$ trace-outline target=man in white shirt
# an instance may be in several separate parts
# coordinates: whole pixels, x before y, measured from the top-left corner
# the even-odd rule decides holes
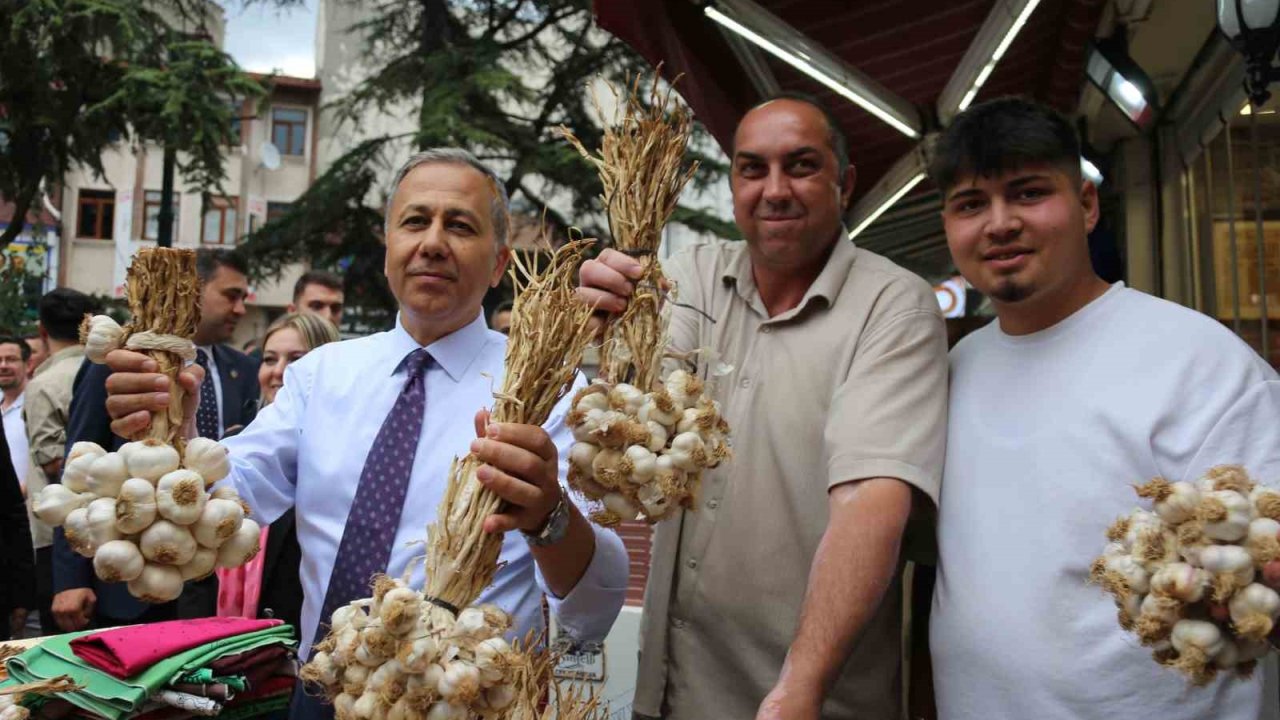
[[[0,341],[0,391],[4,395],[0,407],[6,439],[9,445],[11,460],[25,494],[25,481],[29,465],[28,444],[22,410],[27,379],[27,364],[31,355],[31,348],[23,339],[16,337],[2,337]]]
[[[1107,525],[1141,503],[1132,487],[1153,477],[1193,481],[1214,465],[1242,463],[1259,481],[1280,477],[1280,384],[1274,371],[1218,322],[1178,305],[1100,279],[1091,267],[1087,236],[1099,217],[1097,189],[1080,174],[1080,145],[1070,122],[1053,111],[1021,99],[1002,99],[976,106],[958,116],[940,138],[931,170],[943,197],[942,217],[955,265],[973,286],[991,298],[998,320],[962,340],[951,353],[950,419],[938,528],[940,563],[930,635],[939,716],[942,720],[1128,718],[1255,720],[1263,707],[1261,672],[1248,680],[1224,676],[1204,688],[1192,688],[1181,674],[1154,662],[1148,649],[1120,627],[1111,597],[1087,582],[1089,565],[1105,545]]]
[[[572,439],[563,422],[565,400],[545,427],[490,423],[481,408],[492,403],[492,389],[501,385],[506,338],[487,329],[481,310],[484,292],[500,280],[509,256],[506,196],[499,178],[467,152],[445,148],[416,155],[397,174],[386,215],[386,275],[401,308],[394,330],[319,348],[289,367],[277,397],[240,435],[226,440],[234,468],[228,481],[244,496],[258,520],[269,523],[292,505],[297,511],[304,602],[300,632],[305,658],[328,608],[359,596],[335,598],[331,590],[346,574],[350,528],[369,536],[388,530],[382,520],[392,524],[376,566],[397,577],[408,569],[414,586],[421,587],[424,575],[418,545],[439,504],[451,460],[473,450],[485,464],[477,476],[506,501],[510,508],[485,520],[486,531],[507,533],[502,552],[503,567],[480,601],[495,603],[514,614],[516,634],[542,628],[541,597],[545,593],[562,630],[580,642],[601,641],[621,608],[628,575],[627,554],[616,534],[592,525],[564,491],[561,480]],[[123,350],[112,354],[109,407],[117,433],[130,434],[146,425],[151,411],[163,408],[169,399],[161,376],[133,371],[154,369],[151,361]],[[394,465],[407,460],[408,484],[375,492],[400,494],[390,517],[369,519],[366,490],[382,480],[370,477],[368,468],[385,454],[385,424],[402,416],[408,446],[393,449]],[[322,710],[295,696],[294,717],[313,717]],[[189,393],[197,390],[198,370],[180,376]],[[398,416],[417,391],[424,406]]]

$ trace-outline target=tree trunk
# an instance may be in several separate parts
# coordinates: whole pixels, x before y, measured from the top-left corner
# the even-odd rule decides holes
[[[173,227],[173,205],[174,179],[176,160],[176,153],[171,146],[166,146],[163,155],[162,184],[158,222],[157,247],[172,247]]]
[[[26,216],[39,190],[39,182],[33,185],[23,188],[16,197],[11,199],[14,205],[13,215],[8,225],[0,235],[0,248],[6,247],[13,242],[26,226]]]
[[[422,0],[422,19],[419,52],[422,58],[428,57],[448,46],[450,40],[449,13],[446,0]],[[431,143],[421,131],[425,125],[430,93],[434,85],[430,79],[423,83],[420,106],[418,151],[428,150]]]

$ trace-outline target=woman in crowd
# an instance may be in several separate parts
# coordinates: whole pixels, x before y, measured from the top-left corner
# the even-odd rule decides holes
[[[239,568],[218,570],[219,586],[217,609],[218,616],[273,617],[297,627],[300,619],[303,596],[298,571],[302,559],[296,537],[294,511],[290,511],[263,530],[262,551],[251,562]],[[336,328],[326,319],[308,313],[290,313],[279,318],[268,327],[261,342],[262,360],[258,374],[262,407],[270,404],[283,384],[286,368],[314,348],[340,339]]]

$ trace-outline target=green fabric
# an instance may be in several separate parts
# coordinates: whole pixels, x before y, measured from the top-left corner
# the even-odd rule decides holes
[[[220,720],[237,720],[259,716],[288,708],[292,696],[292,692],[286,692],[273,696],[264,698],[238,707],[234,706],[224,707],[216,717]]]
[[[175,679],[172,684],[223,684],[238,692],[243,692],[247,687],[247,682],[244,676],[215,676],[211,668],[199,668],[193,672],[183,674]]]
[[[10,679],[0,686],[42,680],[66,674],[83,686],[84,690],[57,695],[81,708],[112,720],[119,720],[136,711],[157,691],[180,676],[205,666],[221,657],[245,652],[273,644],[293,644],[293,629],[288,625],[280,625],[254,632],[239,635],[208,643],[167,658],[128,680],[121,680],[90,666],[75,655],[70,648],[71,640],[97,631],[86,631],[50,637],[37,646],[7,661]]]

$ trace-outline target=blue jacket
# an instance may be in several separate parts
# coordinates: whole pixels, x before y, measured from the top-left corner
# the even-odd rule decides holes
[[[103,583],[95,576],[91,560],[76,554],[67,543],[62,528],[55,529],[53,557],[55,593],[70,589],[91,587],[97,596],[96,613],[116,619],[127,620],[137,617],[147,610],[148,605],[132,597],[123,583]],[[93,364],[86,359],[75,378],[67,430],[67,450],[78,441],[92,441],[112,451],[128,441],[111,433],[109,416],[106,410],[106,380],[111,371],[105,366]],[[214,360],[221,380],[223,421],[226,428],[248,424],[256,413],[259,397],[257,374],[258,362],[224,344],[213,347]],[[188,590],[178,601],[178,617],[196,617],[211,614],[216,595],[216,583],[208,583],[202,588],[199,583],[188,583]]]

